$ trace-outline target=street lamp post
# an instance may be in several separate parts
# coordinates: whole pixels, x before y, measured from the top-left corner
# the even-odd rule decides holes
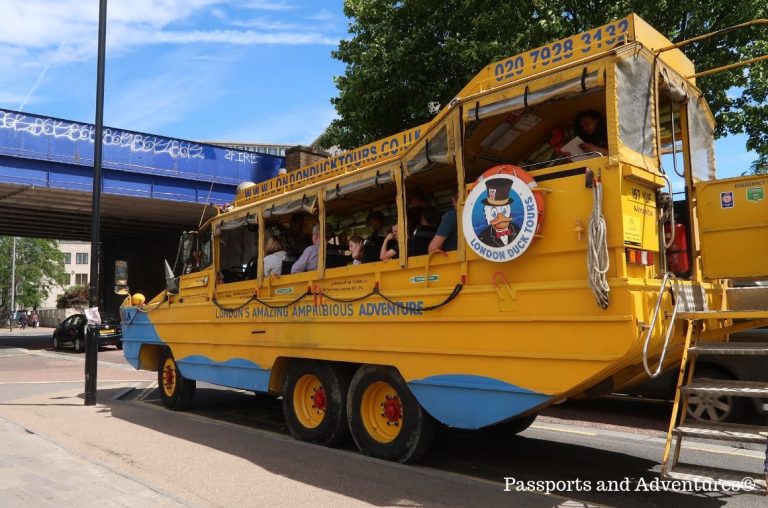
[[[91,237],[91,252],[89,286],[89,301],[90,307],[98,307],[100,245],[100,198],[102,182],[102,166],[103,118],[105,59],[107,4],[107,0],[100,0],[99,9],[96,104],[92,206]],[[89,406],[96,404],[96,392],[98,345],[97,327],[89,324],[86,342],[85,375],[85,386],[84,405]]]
[[[13,320],[15,313],[15,306],[16,284],[15,278],[16,268],[16,260],[17,238],[13,236],[12,245],[12,257],[11,255],[12,263],[10,285],[10,302],[9,329],[12,333],[13,329]]]

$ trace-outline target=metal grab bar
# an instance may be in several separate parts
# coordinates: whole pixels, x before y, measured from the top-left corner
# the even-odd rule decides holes
[[[675,293],[678,289],[679,285],[677,277],[671,272],[667,272],[662,280],[658,298],[645,339],[643,350],[643,365],[646,372],[651,379],[658,377],[660,375],[671,337],[679,307],[680,300]],[[672,285],[674,300],[674,306],[668,326],[661,355],[655,372],[651,372],[648,363],[648,349],[651,338],[661,306],[667,282],[672,280]]]

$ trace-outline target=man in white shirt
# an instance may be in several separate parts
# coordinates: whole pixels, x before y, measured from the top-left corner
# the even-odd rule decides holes
[[[318,257],[320,241],[320,225],[316,224],[312,230],[312,245],[308,246],[291,268],[291,273],[297,273],[317,270],[318,264]]]

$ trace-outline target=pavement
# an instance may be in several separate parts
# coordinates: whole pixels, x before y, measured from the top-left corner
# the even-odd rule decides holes
[[[330,449],[299,442],[280,432],[261,429],[251,416],[279,403],[259,400],[249,393],[202,388],[197,412],[171,412],[153,402],[155,373],[137,372],[120,360],[120,352],[105,350],[100,353],[97,406],[83,406],[83,354],[50,350],[50,331],[39,329],[25,335],[0,333],[0,507],[158,506],[468,506],[590,506],[765,507],[765,497],[753,494],[719,495],[673,492],[597,492],[595,486],[598,479],[655,478],[664,434],[656,429],[629,432],[589,426],[551,416],[542,418],[520,436],[505,442],[468,436],[443,438],[421,464],[405,466],[368,458],[351,449]],[[736,468],[754,466],[763,451],[700,445],[694,458],[713,463],[726,460]],[[592,491],[581,491],[566,482],[580,479],[591,481]],[[548,479],[561,483],[549,489],[527,483]],[[217,419],[207,413],[246,415],[240,420]]]
[[[0,507],[158,506],[438,506],[568,506],[568,498],[552,495],[504,492],[503,480],[493,482],[452,473],[417,468],[371,459],[353,451],[328,449],[296,441],[288,436],[185,413],[171,412],[157,406],[120,400],[126,393],[150,387],[155,374],[135,371],[128,366],[101,362],[96,406],[83,406],[83,383],[70,379],[83,368],[82,355],[74,356],[43,349],[49,331],[37,329],[37,333],[21,336],[0,332],[0,458]],[[39,349],[20,347],[27,342]]]
[[[85,507],[123,506],[142,507],[173,507],[181,505],[168,496],[123,475],[78,456],[25,428],[0,417],[0,433],[3,437],[3,450],[0,455],[3,465],[0,469],[0,494],[2,506],[11,507],[33,506],[40,507],[78,506]]]

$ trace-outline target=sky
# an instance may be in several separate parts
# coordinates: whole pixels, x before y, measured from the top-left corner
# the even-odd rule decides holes
[[[348,22],[342,11],[343,0],[109,0],[104,122],[108,126],[187,139],[296,144],[310,144],[336,116],[330,101],[337,93],[332,77],[344,74],[344,65],[330,56],[340,40],[346,38]],[[98,0],[0,0],[0,107],[85,122],[93,122],[98,11]],[[721,176],[734,176],[746,171],[756,155],[745,150],[746,136],[733,136],[716,141],[718,172]]]

